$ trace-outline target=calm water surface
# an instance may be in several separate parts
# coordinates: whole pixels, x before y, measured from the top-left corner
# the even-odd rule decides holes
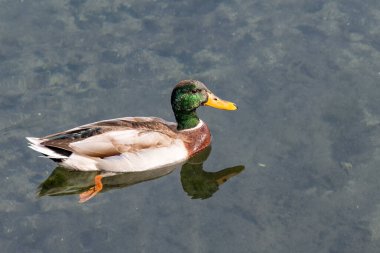
[[[380,2],[376,0],[324,0],[148,1],[24,0],[18,1],[2,0],[0,4],[0,119],[0,244],[2,252],[380,252]],[[180,79],[200,79],[220,97],[236,102],[240,110],[231,113],[202,107],[198,113],[209,125],[213,134],[213,147],[206,162],[185,165],[164,176],[160,174],[150,176],[157,179],[139,183],[125,175],[108,181],[105,191],[84,204],[78,204],[77,192],[91,185],[87,174],[73,174],[59,168],[50,160],[39,158],[37,153],[27,148],[25,136],[41,136],[98,120],[126,116],[155,116],[174,121],[169,101],[171,89]],[[223,184],[215,184],[221,172],[226,170],[228,181]],[[52,181],[40,186],[53,172],[61,182]],[[41,197],[36,193],[45,188]],[[231,174],[231,167],[238,170]]]

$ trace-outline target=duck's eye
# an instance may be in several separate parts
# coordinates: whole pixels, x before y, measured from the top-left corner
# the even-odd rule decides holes
[[[191,91],[193,94],[198,93],[198,90],[193,90]]]

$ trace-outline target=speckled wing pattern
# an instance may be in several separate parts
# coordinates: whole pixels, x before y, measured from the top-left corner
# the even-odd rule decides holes
[[[158,118],[148,117],[128,117],[96,122],[59,133],[38,139],[29,138],[32,148],[44,154],[53,159],[61,159],[62,165],[80,170],[134,171],[138,171],[156,168],[185,160],[188,155],[186,148],[182,140],[178,138],[175,128],[176,124]],[[53,154],[57,154],[55,158]]]

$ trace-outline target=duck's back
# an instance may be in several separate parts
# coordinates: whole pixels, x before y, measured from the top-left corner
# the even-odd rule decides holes
[[[46,136],[42,138],[27,138],[31,143],[30,147],[69,168],[80,170],[103,170],[119,172],[136,171],[140,171],[157,168],[181,162],[187,159],[189,155],[184,141],[176,129],[176,124],[152,117],[127,117],[115,119],[107,120],[96,122],[78,127],[62,132]]]

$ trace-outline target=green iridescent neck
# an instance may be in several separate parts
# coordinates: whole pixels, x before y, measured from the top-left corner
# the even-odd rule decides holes
[[[177,126],[177,130],[181,130],[190,129],[196,127],[200,121],[200,120],[197,115],[195,110],[187,112],[182,111],[178,112],[174,111],[175,117],[178,125]]]
[[[172,92],[171,99],[171,103],[172,107],[177,123],[177,130],[181,130],[190,129],[196,127],[200,121],[196,113],[196,109],[200,106],[207,101],[208,97],[207,92],[207,88],[201,82],[193,80],[184,80],[176,85]]]

